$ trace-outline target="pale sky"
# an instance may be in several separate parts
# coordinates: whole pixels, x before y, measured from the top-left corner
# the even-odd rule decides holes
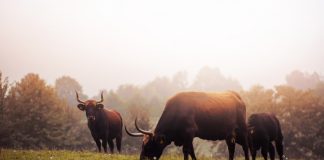
[[[259,84],[269,87],[285,82],[285,75],[295,69],[310,72],[317,72],[324,76],[324,0],[318,0],[213,0],[209,1],[169,0],[65,0],[0,0],[0,69],[11,81],[17,81],[29,72],[37,73],[52,85],[57,77],[68,75],[78,80],[87,95],[92,96],[102,89],[115,89],[118,85],[128,83],[139,85],[144,84],[158,76],[170,76],[177,72],[186,70],[191,78],[195,76],[198,70],[204,66],[217,67],[227,76],[237,78],[246,90],[252,85]]]

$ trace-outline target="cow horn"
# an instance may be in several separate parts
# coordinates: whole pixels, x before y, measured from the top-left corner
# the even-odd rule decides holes
[[[141,137],[144,135],[141,133],[132,133],[128,131],[126,125],[125,126],[125,130],[128,135],[134,137]]]
[[[101,93],[101,100],[96,103],[102,103],[103,101],[103,90]]]
[[[80,103],[85,104],[85,102],[81,101],[79,98],[78,92],[76,91],[75,90],[77,101]]]
[[[135,126],[137,130],[141,133],[151,136],[153,136],[153,133],[149,131],[145,131],[145,130],[139,128],[137,124],[137,118],[136,116],[135,122]]]

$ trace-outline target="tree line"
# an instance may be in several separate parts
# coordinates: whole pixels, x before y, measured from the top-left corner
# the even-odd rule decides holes
[[[240,94],[246,104],[247,116],[257,112],[274,112],[280,120],[283,131],[286,156],[312,159],[323,158],[324,142],[324,83],[316,73],[310,74],[298,71],[294,71],[287,75],[285,84],[278,85],[273,88],[266,88],[260,85],[256,85],[245,91],[238,81],[232,78],[224,76],[218,68],[204,67],[198,73],[192,83],[188,82],[187,72],[179,72],[171,77],[158,77],[144,85],[140,86],[129,84],[120,85],[116,90],[104,90],[104,104],[106,108],[114,109],[121,113],[125,124],[131,131],[135,131],[134,124],[135,117],[139,117],[139,125],[143,128],[148,129],[153,128],[162,112],[168,98],[181,91],[215,91],[234,90]],[[30,149],[58,149],[81,150],[95,150],[96,148],[87,126],[87,121],[83,112],[79,111],[76,106],[75,91],[79,92],[81,100],[89,97],[83,93],[82,86],[73,77],[63,76],[57,79],[54,85],[47,84],[38,74],[32,73],[26,75],[19,81],[11,84],[0,71],[0,147]],[[197,142],[195,145],[197,154],[204,154],[207,149],[212,151],[213,156],[222,156],[227,153],[225,145],[221,142],[213,142],[208,145],[204,145],[208,142]],[[142,139],[130,137],[124,134],[122,145],[123,153],[139,153]],[[170,147],[166,152],[178,152],[174,147]],[[91,98],[99,98],[99,94]]]

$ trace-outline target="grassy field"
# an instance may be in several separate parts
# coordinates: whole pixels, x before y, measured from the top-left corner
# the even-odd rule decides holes
[[[80,152],[76,151],[54,150],[14,150],[2,149],[0,153],[0,160],[138,160],[140,156],[136,155],[122,155],[114,154],[116,155],[107,154],[92,152]],[[181,160],[183,159],[182,155],[175,155],[177,156],[171,155],[165,155],[160,159],[165,160]],[[223,158],[215,159],[211,158],[197,157],[200,160],[224,160],[227,158]],[[243,160],[243,158],[238,158],[235,160]]]

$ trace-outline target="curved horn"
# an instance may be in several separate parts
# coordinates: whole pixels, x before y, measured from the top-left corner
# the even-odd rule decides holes
[[[132,133],[128,131],[126,125],[125,126],[125,130],[128,135],[134,137],[141,137],[144,135],[141,133]]]
[[[103,90],[101,93],[101,100],[99,101],[96,102],[98,103],[102,103],[103,101]]]
[[[139,128],[137,124],[137,118],[136,116],[135,122],[135,126],[137,130],[141,133],[151,136],[153,136],[153,133],[149,131],[145,131],[145,130]]]
[[[85,104],[85,102],[81,101],[79,98],[78,92],[76,91],[75,90],[77,101],[80,103]]]

